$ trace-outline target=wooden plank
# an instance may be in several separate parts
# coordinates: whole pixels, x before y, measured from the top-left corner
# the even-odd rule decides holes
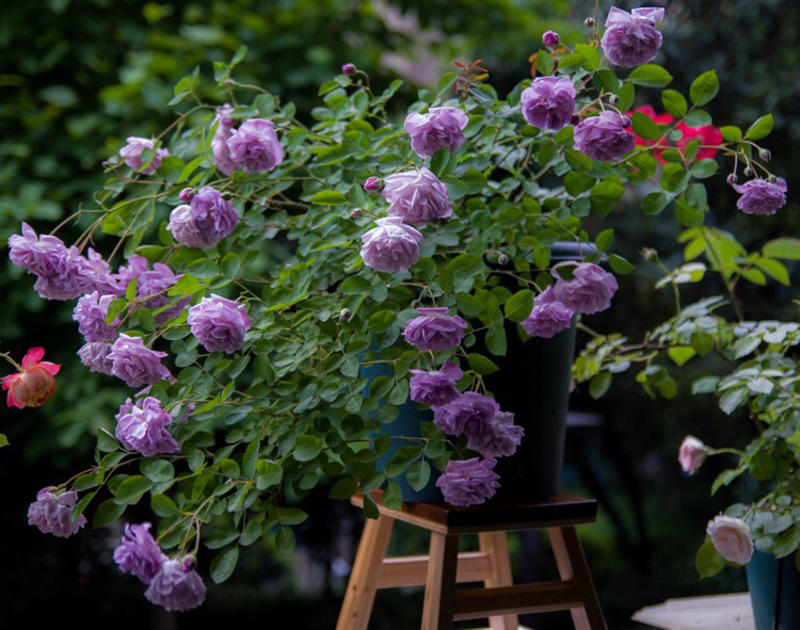
[[[556,527],[548,529],[548,534],[562,580],[574,580],[580,594],[581,604],[573,607],[570,611],[576,630],[608,630],[585,557],[574,527]]]
[[[423,630],[452,630],[453,614],[453,609],[455,598],[456,573],[459,541],[459,535],[447,535],[432,531],[430,541],[428,566],[426,580],[421,628]]]
[[[481,532],[479,536],[479,544],[481,551],[489,553],[489,571],[484,581],[484,585],[488,588],[495,587],[511,586],[513,582],[505,532]],[[519,624],[517,615],[513,614],[491,616],[489,619],[491,630],[517,630]]]
[[[509,614],[568,610],[581,604],[580,594],[574,581],[551,581],[502,587],[469,589],[463,589],[456,591],[454,610],[454,620],[461,620],[488,617],[500,614]]]
[[[429,560],[427,555],[418,556],[409,556],[385,558],[380,567],[376,578],[377,588],[405,587],[425,585]],[[489,571],[489,559],[488,554],[481,552],[467,552],[458,554],[456,581],[460,583],[482,581]]]
[[[335,630],[367,630],[376,592],[375,579],[387,549],[394,520],[386,515],[380,515],[378,519],[367,519],[362,535]]]
[[[748,592],[722,595],[670,599],[660,604],[641,609],[632,616],[632,620],[657,628],[671,630],[755,630],[755,625]]]

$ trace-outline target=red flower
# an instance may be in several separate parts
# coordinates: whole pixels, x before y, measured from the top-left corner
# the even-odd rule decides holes
[[[47,361],[41,361],[45,353],[44,349],[40,347],[30,349],[21,362],[21,372],[2,377],[2,390],[8,389],[7,402],[8,407],[14,406],[19,408],[40,406],[52,395],[56,387],[55,375],[59,372],[61,366]]]
[[[648,105],[643,105],[625,114],[631,117],[633,112],[643,113],[649,117],[657,124],[669,124],[674,120],[672,115],[668,113],[657,115],[652,107]],[[632,126],[627,129],[635,135],[635,144],[638,146],[649,146],[658,145],[667,148],[666,143],[666,137],[659,138],[658,140],[647,140],[640,137],[634,133]],[[662,152],[661,150],[654,151],[654,156],[660,163],[664,164],[665,162],[661,156]]]
[[[684,149],[689,142],[693,140],[698,140],[701,145],[718,145],[723,141],[723,137],[718,129],[712,125],[708,125],[699,127],[690,127],[681,121],[676,128],[683,132],[683,136],[676,143],[683,156],[685,156]],[[713,158],[717,154],[717,149],[713,148],[707,148],[698,150],[695,159]]]

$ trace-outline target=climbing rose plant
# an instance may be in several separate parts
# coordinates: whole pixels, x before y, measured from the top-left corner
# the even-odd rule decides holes
[[[661,124],[633,107],[636,89],[650,102],[672,77],[653,61],[661,43],[662,9],[613,10],[603,36],[593,26],[586,42],[569,49],[551,31],[536,56],[537,74],[500,98],[477,63],[443,76],[434,90],[423,89],[403,120],[394,121],[386,110],[401,81],[376,95],[366,73],[350,64],[318,90],[323,102],[310,112],[310,126],[297,119],[295,107],[257,86],[240,85],[231,73],[246,51],[214,67],[220,101],[206,103],[197,98],[198,70],[175,86],[176,121],[156,138],[132,138],[107,164],[107,184],[73,218],[87,229],[70,247],[54,235],[39,235],[28,224],[9,240],[10,259],[37,277],[34,287],[45,299],[78,300],[73,315],[86,342],[77,352],[87,368],[131,387],[112,428],[99,432],[94,464],[62,484],[41,490],[28,520],[43,531],[68,536],[91,520],[97,528],[124,517],[127,508],[147,498],[158,523],[129,524],[113,556],[119,567],[147,584],[146,598],[170,610],[186,610],[202,603],[206,590],[195,563],[200,544],[218,551],[206,570],[217,583],[232,575],[241,549],[268,535],[282,551],[293,547],[292,528],[307,516],[291,502],[331,478],[330,496],[341,500],[363,491],[367,516],[378,515],[371,491],[383,486],[382,501],[391,508],[401,505],[400,475],[416,490],[436,480],[445,500],[458,505],[481,504],[503,483],[494,470],[497,458],[512,456],[525,432],[486,390],[482,377],[497,370],[492,358],[507,351],[506,321],[516,325],[515,335],[551,337],[584,317],[608,308],[632,264],[613,252],[614,228],[587,231],[584,218],[606,222],[627,189],[644,195],[642,211],[654,215],[672,204],[677,222],[700,231],[708,207],[703,180],[716,174],[717,162],[700,151],[717,150],[745,166],[750,181],[742,185],[742,210],[763,213],[782,206],[781,186],[752,154],[764,118],[746,135],[731,127],[715,147],[704,146],[685,129],[711,124],[704,106],[718,90],[714,71],[701,74],[690,89],[691,106],[679,92],[665,89],[661,98],[672,119]],[[419,434],[392,438],[379,432],[408,398],[434,411]],[[550,247],[563,240],[576,244],[583,257],[575,262],[551,263]],[[393,439],[404,444],[388,458]]]

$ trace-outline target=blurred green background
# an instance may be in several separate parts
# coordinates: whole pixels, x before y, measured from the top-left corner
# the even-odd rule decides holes
[[[556,29],[567,43],[579,41],[595,2],[560,0],[264,0],[141,2],[130,0],[33,0],[5,4],[0,14],[0,245],[26,221],[44,232],[81,205],[90,205],[92,193],[102,182],[101,162],[120,148],[128,135],[151,136],[171,122],[172,86],[196,66],[210,79],[213,61],[228,61],[242,43],[249,51],[237,70],[238,81],[256,83],[296,103],[302,119],[317,102],[317,87],[349,61],[368,72],[379,89],[398,76],[406,80],[399,103],[413,101],[417,89],[433,83],[455,61],[482,59],[501,95],[530,73],[526,57],[539,48],[543,31]],[[324,490],[305,500],[312,518],[298,529],[298,549],[291,558],[255,544],[229,583],[210,589],[207,603],[199,611],[179,616],[163,615],[143,600],[141,584],[116,572],[110,554],[120,531],[85,531],[69,542],[44,536],[24,523],[27,505],[40,487],[68,478],[90,460],[97,426],[109,426],[126,393],[114,380],[88,373],[74,354],[82,342],[71,319],[71,303],[42,302],[33,291],[30,278],[1,257],[0,344],[18,358],[31,346],[44,345],[49,360],[64,364],[55,397],[40,410],[0,410],[0,431],[8,434],[13,446],[0,450],[4,503],[0,516],[0,626],[14,628],[333,628],[362,516],[346,504],[329,501]],[[687,431],[718,444],[746,443],[748,425],[722,416],[709,400],[688,396],[689,372],[676,400],[650,401],[630,378],[618,380],[604,400],[594,402],[583,391],[574,392],[572,408],[592,414],[591,425],[570,429],[563,487],[601,500],[600,521],[581,532],[610,628],[641,628],[628,619],[636,609],[671,597],[746,589],[742,571],[729,570],[701,583],[692,565],[707,519],[748,488],[729,489],[709,501],[709,483],[724,464],[712,461],[690,482],[676,464],[676,449]],[[776,216],[757,221],[735,212],[735,200],[720,175],[710,182],[713,222],[734,232],[749,246],[781,234],[796,235],[800,222],[792,192],[798,189],[800,122],[796,113],[800,87],[800,6],[790,0],[732,0],[724,3],[651,2],[665,6],[664,45],[657,60],[675,76],[674,87],[685,92],[694,75],[715,67],[723,87],[709,108],[717,124],[747,125],[767,110],[775,113],[775,131],[768,141],[776,171],[788,180],[791,203]],[[590,323],[597,330],[636,333],[657,322],[669,306],[669,296],[652,290],[655,270],[646,268],[624,279],[613,308]],[[676,223],[669,216],[645,217],[622,203],[613,216],[623,254],[635,260],[643,243],[654,244],[677,262]],[[421,608],[420,591],[380,592],[372,629],[416,628]],[[546,544],[536,534],[512,541],[518,578],[549,577],[555,572]],[[770,286],[744,294],[751,317],[796,318],[795,290]],[[417,531],[398,529],[396,551],[422,551],[425,543]],[[537,630],[571,628],[568,615],[552,614],[535,620]],[[641,5],[620,1],[623,9]]]

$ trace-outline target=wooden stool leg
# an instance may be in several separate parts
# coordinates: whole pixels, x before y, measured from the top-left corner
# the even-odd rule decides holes
[[[484,532],[479,534],[479,545],[481,551],[489,554],[489,572],[484,580],[484,584],[487,588],[513,585],[510,563],[505,532]],[[517,615],[512,614],[489,617],[491,630],[518,630],[519,624]]]
[[[363,531],[338,620],[335,630],[367,630],[376,592],[376,577],[387,550],[394,519],[385,515],[381,515],[376,519],[367,519]]]
[[[449,535],[431,531],[429,554],[421,629],[426,630],[452,630],[453,618],[459,539],[459,535]]]
[[[607,627],[582,547],[573,526],[548,528],[548,534],[562,580],[574,580],[583,601],[583,605],[570,610],[576,630],[607,630]]]

